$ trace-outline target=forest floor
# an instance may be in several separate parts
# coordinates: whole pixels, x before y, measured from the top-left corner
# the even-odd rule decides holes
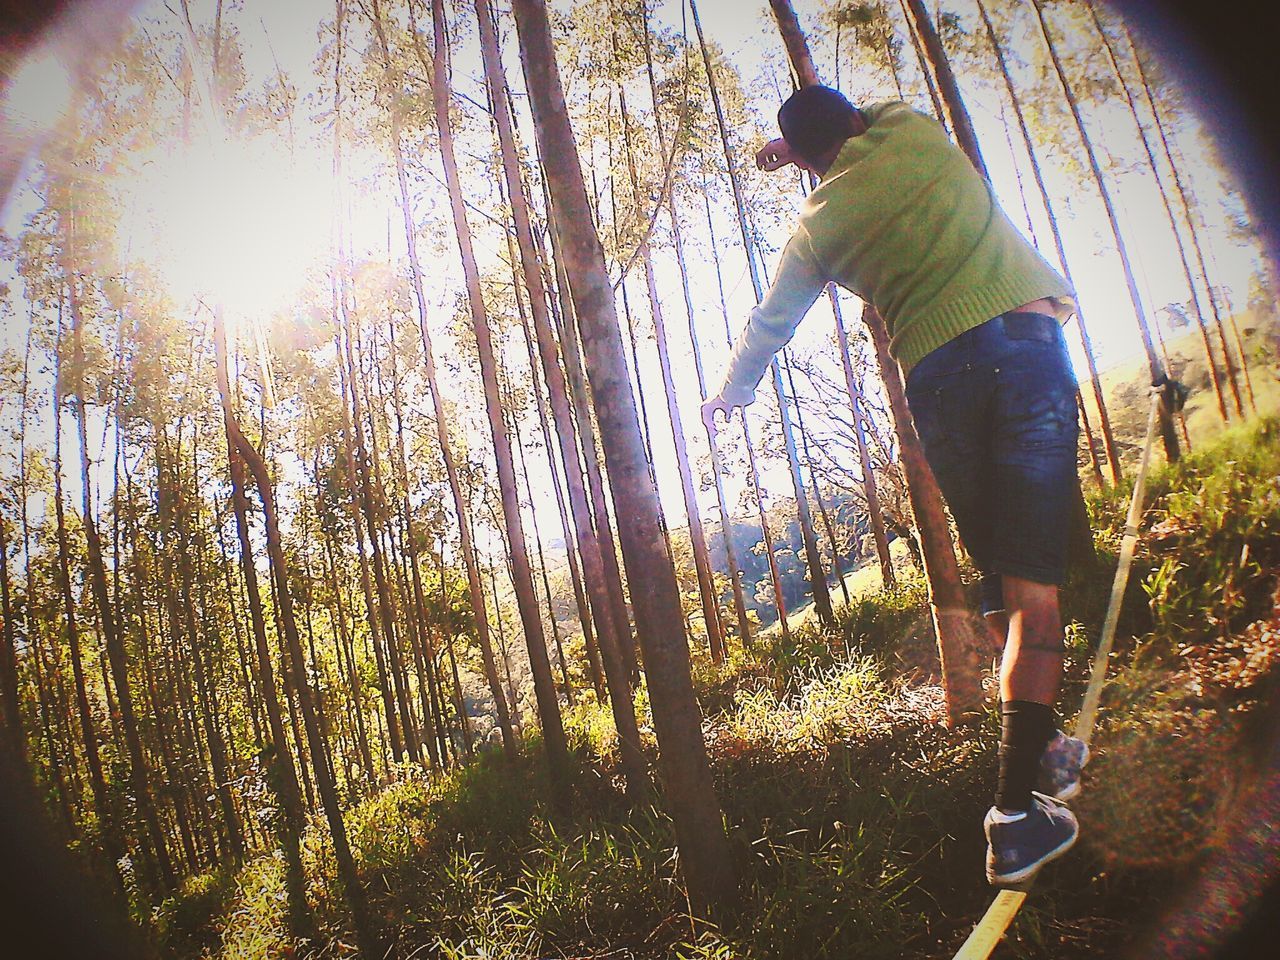
[[[693,930],[676,882],[671,824],[657,809],[629,810],[622,800],[608,710],[585,702],[566,715],[577,766],[575,817],[557,829],[549,824],[539,744],[531,740],[514,768],[495,753],[435,781],[414,771],[349,812],[352,845],[379,918],[398,958],[935,958],[952,956],[991,899],[983,874],[982,818],[994,783],[998,725],[993,707],[975,727],[946,729],[922,582],[911,580],[892,593],[870,592],[839,610],[836,630],[801,625],[786,644],[772,633],[722,666],[695,663],[711,758],[742,884],[741,911],[719,929]],[[1152,471],[1143,535],[1123,609],[1084,791],[1072,805],[1082,821],[1081,841],[1069,856],[1046,869],[996,958],[1142,956],[1142,945],[1167,924],[1162,914],[1224,839],[1226,813],[1246,809],[1280,699],[1280,418],[1263,416],[1198,444],[1181,463]],[[286,930],[282,862],[267,855],[238,871],[195,878],[158,910],[157,925],[166,953],[183,958],[340,957],[355,952],[319,823],[305,849],[311,896],[322,934],[312,941],[296,941]],[[1096,556],[1079,561],[1064,595],[1069,651],[1061,708],[1065,727],[1081,697],[1114,572],[1128,488],[1089,496]]]

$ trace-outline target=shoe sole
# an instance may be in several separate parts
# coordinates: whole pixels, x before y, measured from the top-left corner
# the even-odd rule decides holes
[[[1021,883],[1030,879],[1045,865],[1061,856],[1071,849],[1079,838],[1079,829],[1057,847],[1045,854],[1039,861],[1020,870],[1006,875],[993,877],[989,873],[987,877],[989,884],[995,886],[1007,886]]]
[[[1069,801],[1079,794],[1081,787],[1081,781],[1077,779],[1058,793],[1048,795],[1059,801]]]

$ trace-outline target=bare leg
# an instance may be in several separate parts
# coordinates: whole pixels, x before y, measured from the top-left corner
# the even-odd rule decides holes
[[[1005,647],[1008,634],[1009,622],[1008,614],[1004,609],[983,615],[983,619],[994,648],[998,654]]]
[[[1001,669],[1000,697],[1006,703],[1018,700],[1050,705],[1055,702],[1060,682],[1063,658],[1063,631],[1059,609],[1057,587],[1006,575],[1003,579],[1003,589],[1008,618],[1008,629]]]

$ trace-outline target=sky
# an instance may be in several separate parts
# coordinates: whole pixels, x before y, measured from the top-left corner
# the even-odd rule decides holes
[[[190,300],[215,275],[230,310],[247,315],[286,307],[312,262],[326,254],[331,197],[329,140],[316,118],[327,106],[329,77],[316,75],[314,63],[323,24],[333,16],[332,0],[227,0],[223,14],[237,29],[251,89],[259,89],[281,72],[299,89],[295,142],[288,154],[230,147],[220,154],[206,148],[150,167],[133,182],[132,223],[123,225],[143,258],[166,263],[163,272],[178,300]],[[1128,293],[1102,208],[1092,192],[1071,179],[1064,164],[1083,161],[1076,132],[1065,126],[1041,156],[1052,193],[1067,198],[1058,211],[1083,310],[1104,367],[1133,360],[1141,349]],[[1145,310],[1153,313],[1188,296],[1154,180],[1137,162],[1142,149],[1123,101],[1090,107],[1087,119],[1095,142],[1133,168],[1109,176]],[[777,85],[786,86],[781,48],[766,0],[703,0],[698,6],[710,41],[720,46],[744,78],[744,86],[765,117],[777,109]],[[1005,108],[982,76],[959,75],[1001,203],[1015,224],[1056,263],[1043,212],[1034,199],[1025,153],[1006,134]],[[1186,173],[1209,214],[1206,231],[1215,277],[1236,305],[1243,304],[1258,266],[1256,250],[1232,237],[1227,219],[1240,205],[1224,188],[1193,115],[1183,113],[1174,125],[1187,158]],[[384,158],[354,149],[347,162],[349,175],[375,184],[352,209],[352,242],[356,255],[403,261],[403,239],[387,225],[393,206]],[[673,343],[684,429],[696,454],[705,451],[677,273],[669,257],[659,254],[657,269]],[[651,399],[652,442],[665,512],[672,527],[684,524],[670,431],[661,406],[656,350],[643,342],[640,374]],[[706,250],[690,260],[709,377],[714,383],[727,352]],[[732,327],[740,329],[754,300],[741,250],[727,245],[722,250]],[[800,0],[795,4],[821,74],[833,74],[833,35],[821,25],[827,2]],[[833,365],[830,310],[819,303],[793,341],[793,351]],[[437,318],[450,308],[461,282],[452,247],[445,243],[446,256],[432,262],[429,300]],[[60,104],[60,90],[46,79],[11,93],[5,107],[39,119]],[[478,52],[470,40],[451,51],[458,94],[483,101]],[[1023,27],[1005,38],[1021,77],[1039,56],[1038,40]],[[18,233],[38,200],[29,189],[18,188],[0,225],[10,237]],[[137,23],[159,34],[176,26],[171,4],[145,2],[138,10]],[[877,84],[850,75],[847,60],[842,73],[850,97],[877,99],[895,94],[882,78]],[[905,48],[904,87],[914,107],[929,109],[909,45]],[[677,31],[687,28],[679,0],[660,0],[655,21]],[[765,485],[772,496],[791,496],[786,466],[774,461],[765,470]],[[0,333],[0,346],[20,350],[26,329],[20,309]],[[1096,43],[1083,35],[1062,41],[1067,58],[1101,56]],[[505,6],[500,8],[509,76],[519,77],[513,32]],[[770,270],[789,233],[784,221],[766,234]],[[559,524],[553,502],[544,495],[537,508],[544,533]],[[631,301],[646,327],[641,272],[632,272]],[[945,6],[959,13],[966,30],[977,29],[969,0],[955,0]],[[191,9],[198,26],[212,20],[213,0],[192,0]],[[717,211],[721,240],[737,233],[727,210]],[[192,224],[227,224],[224,234],[192,233]],[[530,464],[538,487],[547,485],[545,467],[535,455]],[[730,502],[736,502],[747,478],[729,477]],[[269,226],[249,235],[235,225],[251,219]],[[750,413],[758,431],[769,410],[759,403]],[[191,187],[233,181],[236,191]],[[0,282],[13,282],[11,264],[1,263]],[[196,261],[177,254],[196,248],[207,252]],[[269,292],[255,277],[280,279]],[[711,516],[710,494],[702,494],[702,513]],[[856,324],[856,303],[851,299],[845,315]],[[1078,370],[1085,370],[1072,335]],[[482,259],[499,251],[481,246]]]

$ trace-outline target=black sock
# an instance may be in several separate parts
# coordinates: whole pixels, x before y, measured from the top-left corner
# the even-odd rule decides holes
[[[1036,782],[1042,754],[1055,729],[1055,718],[1052,706],[1029,701],[1013,700],[1001,704],[1002,726],[996,806],[1003,811],[1026,811],[1032,807],[1031,791]]]

